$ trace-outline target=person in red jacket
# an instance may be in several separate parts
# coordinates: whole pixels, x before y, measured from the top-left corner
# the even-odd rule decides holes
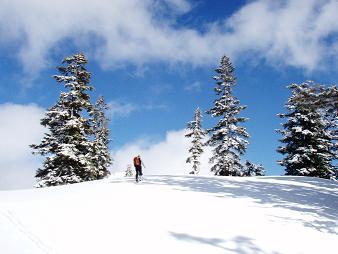
[[[134,158],[133,160],[136,173],[136,182],[138,182],[143,174],[142,171],[142,164],[144,167],[144,165],[141,159],[140,155],[139,155],[135,157]]]

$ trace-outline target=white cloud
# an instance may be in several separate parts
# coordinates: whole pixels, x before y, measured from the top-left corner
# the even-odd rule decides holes
[[[167,93],[173,90],[173,85],[169,84],[158,84],[154,85],[151,85],[149,88],[150,92],[155,95],[159,95]]]
[[[40,124],[40,119],[42,118],[44,111],[43,109],[33,104],[26,105],[10,104],[0,104],[0,117],[1,121],[0,130],[0,189],[4,189],[27,188],[32,187],[35,182],[34,176],[36,170],[40,165],[38,158],[32,155],[29,145],[34,143],[38,143],[41,139],[45,130]]]
[[[232,16],[226,23],[227,28],[233,31],[227,38],[232,51],[235,55],[247,51],[251,51],[255,53],[260,57],[279,64],[285,64],[291,66],[302,67],[310,71],[316,67],[319,68],[319,63],[330,57],[337,57],[336,53],[330,51],[331,46],[327,39],[331,36],[337,38],[333,44],[337,45],[337,39],[338,25],[336,12],[338,8],[338,2],[334,0],[298,0],[276,1],[258,0],[248,4]]]
[[[40,142],[46,129],[40,125],[40,120],[43,116],[45,110],[33,104],[26,105],[12,104],[0,104],[0,117],[1,121],[0,130],[0,190],[8,189],[31,188],[36,183],[34,176],[37,168],[41,166],[41,159],[31,154],[30,144],[35,144]],[[186,130],[180,130],[176,131],[169,131],[166,135],[165,140],[154,142],[147,138],[140,139],[131,144],[128,144],[113,152],[114,163],[112,167],[112,172],[124,171],[127,165],[132,163],[132,157],[140,153],[146,165],[145,174],[187,174],[191,169],[191,165],[185,163],[191,144],[188,139],[184,137]],[[201,174],[209,174],[210,166],[208,162],[210,155],[210,149],[206,149],[205,153],[201,156]]]
[[[184,137],[186,130],[180,130],[176,131],[168,131],[164,140],[156,143],[150,142],[146,139],[141,139],[112,152],[112,156],[114,160],[114,163],[111,170],[114,173],[126,170],[128,164],[132,164],[133,157],[140,154],[145,164],[146,168],[144,169],[144,173],[149,175],[152,174],[188,174],[191,169],[191,165],[185,163],[186,159],[188,156],[188,151],[191,145],[188,139]],[[207,147],[201,158],[201,174],[210,174],[210,166],[208,162],[211,152]]]
[[[201,83],[197,81],[194,82],[190,84],[185,86],[184,89],[184,90],[192,92],[194,91],[195,92],[200,92],[202,87]]]
[[[148,110],[154,110],[167,111],[171,108],[167,105],[162,103],[158,104],[147,104],[143,106],[143,109]]]
[[[191,7],[190,3],[184,0],[165,0],[172,8],[173,9],[180,13],[186,13],[190,11],[192,7]]]
[[[56,1],[34,0],[1,0],[0,17],[0,45],[19,45],[18,57],[27,73],[32,74],[43,68],[59,43],[65,39],[72,41],[81,49],[85,50],[105,68],[115,67],[131,63],[140,66],[150,62],[163,61],[170,64],[180,63],[198,66],[209,64],[216,64],[222,54],[227,54],[235,59],[250,55],[253,59],[264,60],[277,64],[300,67],[310,71],[330,59],[337,59],[337,51],[329,49],[337,47],[338,24],[336,14],[338,4],[337,0],[296,0],[274,1],[262,0],[250,1],[230,17],[219,20],[212,24],[204,24],[207,28],[204,33],[189,27],[180,27],[175,24],[175,17],[190,11],[192,7],[188,0],[113,0],[92,1],[88,0],[60,0]],[[88,42],[96,41],[95,47]]]
[[[116,101],[111,101],[107,104],[110,108],[108,112],[109,116],[112,117],[122,116],[123,117],[127,116],[133,112],[137,111],[138,109],[139,108],[135,105],[131,103],[123,103],[119,101],[115,100]]]
[[[149,111],[156,110],[168,110],[168,106],[164,104],[146,104],[138,105],[128,102],[122,102],[118,100],[113,100],[108,103],[108,105],[110,108],[108,111],[108,116],[111,118],[122,117],[126,117],[133,113],[134,112],[145,110]]]

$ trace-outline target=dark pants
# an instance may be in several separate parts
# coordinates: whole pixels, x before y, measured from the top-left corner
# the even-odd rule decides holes
[[[139,176],[140,176],[144,175],[142,173],[142,167],[140,166],[135,166],[136,174],[136,181],[138,181]]]

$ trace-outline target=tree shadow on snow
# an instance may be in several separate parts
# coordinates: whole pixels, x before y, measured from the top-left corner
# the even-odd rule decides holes
[[[230,240],[226,240],[218,238],[210,238],[195,236],[188,234],[172,232],[169,232],[171,236],[178,240],[188,242],[201,244],[210,245],[217,248],[222,249],[228,253],[244,254],[251,253],[264,254],[266,253],[255,244],[253,239],[246,237],[242,236],[238,236]],[[270,254],[278,254],[276,251]]]
[[[247,178],[231,177],[183,176],[172,176],[160,175],[158,176],[147,176],[143,184],[169,185],[180,191],[192,191],[209,193],[221,197],[246,198],[252,198],[255,203],[276,207],[286,208],[294,211],[316,215],[317,220],[310,222],[307,220],[296,219],[308,227],[325,232],[336,233],[338,214],[338,184],[324,179],[305,177],[267,177],[257,178],[245,177]],[[127,180],[119,179],[110,179],[111,183],[125,182]],[[281,219],[292,220],[292,218],[279,218]]]

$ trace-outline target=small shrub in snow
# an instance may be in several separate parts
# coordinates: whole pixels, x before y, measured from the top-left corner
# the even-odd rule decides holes
[[[131,165],[127,165],[127,168],[125,172],[125,177],[132,177],[134,174],[133,170],[131,169]]]
[[[242,174],[242,176],[263,176],[265,175],[265,171],[263,166],[260,164],[257,165],[249,161],[246,161]]]

